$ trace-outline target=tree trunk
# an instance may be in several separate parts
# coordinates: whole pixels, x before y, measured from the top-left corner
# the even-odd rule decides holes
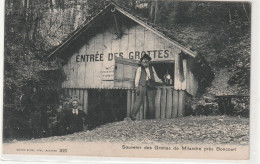
[[[158,21],[160,11],[159,13],[158,10],[158,0],[155,0],[155,4],[154,15],[154,19],[153,23],[157,23]]]
[[[65,6],[65,1],[64,0],[60,0],[60,7],[64,12]]]
[[[23,14],[23,8],[22,1],[20,0],[17,0],[13,1],[12,16],[12,18],[17,19],[17,18],[15,17],[20,16]],[[21,32],[23,28],[22,27],[22,23],[19,22],[17,25],[15,22],[13,29],[14,27],[14,31],[17,32]]]
[[[149,21],[152,22],[153,22],[154,18],[154,8],[155,4],[154,1],[149,2],[151,3],[150,8],[149,17]]]
[[[231,24],[232,23],[232,19],[230,10],[228,11],[229,17],[229,23]]]
[[[188,4],[188,8],[187,13],[188,17],[191,18],[193,17],[194,10],[196,9],[196,3],[194,2],[190,2],[192,3]]]
[[[170,13],[170,22],[173,22],[174,23],[176,19],[177,13],[178,15],[179,2],[176,1],[175,3],[174,1],[171,7],[172,9]]]
[[[27,19],[28,23],[26,26],[26,29],[25,36],[26,34],[25,38],[27,41],[32,40],[32,35],[30,35],[32,27],[33,17],[34,13],[33,12],[32,0],[28,0],[28,8],[30,8],[30,10],[29,10],[30,12],[27,12],[28,16],[28,21]]]
[[[136,7],[136,0],[132,0],[132,5],[131,6],[134,11]]]
[[[156,23],[158,20],[159,15],[158,8],[158,0],[154,0],[151,2],[150,9],[149,18],[148,18],[151,23]]]
[[[23,36],[24,40],[26,37],[26,33],[27,35],[26,31],[28,24],[28,17],[27,19],[28,13],[27,14],[28,10],[28,1],[30,0],[26,0],[24,1],[23,12]]]
[[[71,13],[72,11],[71,15],[72,13],[71,17],[72,15],[71,19],[72,17],[71,22],[71,28],[70,32],[74,31],[76,28],[75,26],[76,20],[77,11],[76,6],[73,6]]]
[[[53,4],[52,0],[50,0],[49,2],[50,4],[50,8],[52,12],[53,10]]]
[[[37,13],[34,23],[34,28],[32,34],[32,41],[36,41],[36,35],[39,22],[40,18],[40,13]]]

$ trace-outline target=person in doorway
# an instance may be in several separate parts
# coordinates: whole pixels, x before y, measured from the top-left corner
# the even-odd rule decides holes
[[[83,131],[84,127],[85,118],[85,114],[80,108],[79,104],[79,100],[75,98],[72,98],[70,102],[70,108],[66,113],[65,117],[65,121],[66,127],[65,125],[68,134],[76,132]]]
[[[149,110],[148,114],[148,118],[152,119],[153,117],[154,119],[155,108],[154,104],[155,100],[155,86],[150,83],[161,82],[162,84],[162,80],[158,78],[158,77],[155,70],[154,71],[154,67],[150,66],[149,62],[151,61],[151,57],[146,54],[144,54],[140,60],[140,65],[137,69],[135,79],[135,85],[137,97],[132,111],[130,116],[132,120],[136,120],[136,116],[139,110],[144,101],[145,95],[147,96]]]

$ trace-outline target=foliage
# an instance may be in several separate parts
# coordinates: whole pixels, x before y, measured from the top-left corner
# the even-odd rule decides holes
[[[220,115],[221,113],[220,114],[218,103],[216,98],[212,95],[203,95],[203,96],[198,98],[194,98],[192,99],[190,105],[191,103],[191,108],[188,110],[186,110],[186,115],[201,116],[211,116]]]
[[[210,116],[221,115],[225,114],[235,116],[249,117],[250,110],[249,106],[250,100],[249,102],[249,97],[245,97],[235,96],[229,99],[231,100],[230,105],[227,99],[220,99],[223,101],[219,101],[221,100],[213,95],[209,94],[205,94],[201,97],[193,98],[190,103],[191,104],[191,108],[187,108],[186,111],[186,115],[201,116]],[[222,105],[225,104],[225,106]],[[229,110],[227,111],[224,110]]]
[[[234,108],[233,115],[240,116],[249,117],[250,109],[249,102],[249,98],[247,97],[243,97],[241,98],[235,98],[231,100],[231,102],[234,106]]]

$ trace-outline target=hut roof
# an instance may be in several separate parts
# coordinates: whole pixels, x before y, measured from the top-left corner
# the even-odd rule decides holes
[[[116,4],[112,2],[90,20],[86,22],[81,26],[73,32],[58,46],[48,55],[48,59],[54,56],[70,45],[70,43],[77,39],[82,33],[87,31],[91,25],[93,25],[98,17],[101,17],[105,15],[110,11],[112,10],[117,11],[145,28],[151,31],[157,35],[161,37],[170,43],[181,49],[183,52],[193,57],[197,57],[197,54],[184,46],[173,40],[165,34],[165,32],[154,24],[150,24],[144,20],[144,18],[139,17],[129,12],[129,9],[127,12],[127,9]]]
[[[62,55],[60,53],[65,50],[69,48],[71,44],[81,36],[81,34],[86,32],[91,29],[91,28],[101,18],[110,13],[111,13],[111,11],[115,12],[116,11],[121,14],[127,17],[131,20],[156,34],[175,46],[179,48],[186,54],[194,58],[197,63],[200,67],[201,68],[199,69],[204,71],[200,71],[204,77],[211,78],[210,82],[214,78],[214,74],[204,57],[197,53],[184,46],[172,39],[170,37],[168,32],[159,27],[155,24],[148,23],[145,19],[138,16],[133,13],[128,9],[112,2],[111,2],[101,11],[96,15],[89,20],[84,23],[68,36],[59,46],[55,47],[53,51],[48,55],[48,59],[58,55]]]

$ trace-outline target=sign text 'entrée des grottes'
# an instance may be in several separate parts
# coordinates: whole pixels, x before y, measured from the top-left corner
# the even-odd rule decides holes
[[[110,61],[114,60],[115,57],[126,58],[132,59],[135,60],[139,60],[145,53],[149,55],[152,59],[165,59],[169,58],[170,55],[169,50],[165,49],[167,50],[159,50],[141,51],[132,51],[127,54],[127,56],[125,56],[123,52],[111,53],[107,53],[109,54],[105,55],[101,53],[92,54],[80,55],[76,55],[76,62],[91,62],[106,61]]]

